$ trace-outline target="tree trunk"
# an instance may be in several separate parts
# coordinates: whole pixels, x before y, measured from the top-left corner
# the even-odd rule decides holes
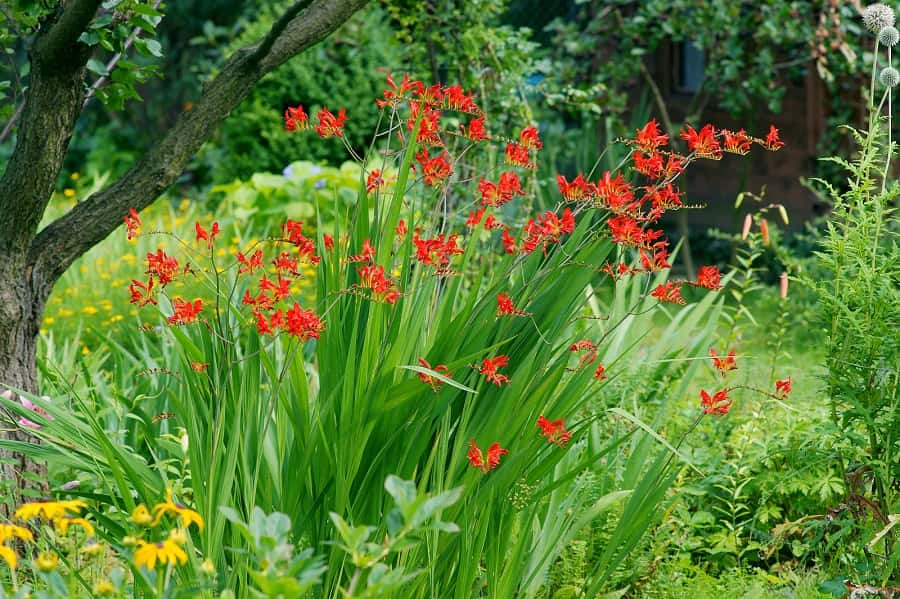
[[[34,394],[38,393],[36,362],[36,342],[46,298],[42,290],[35,294],[31,267],[26,267],[23,255],[13,256],[0,256],[0,384]],[[17,502],[23,489],[46,493],[48,489],[46,477],[46,466],[27,458],[21,454],[0,447],[0,494],[5,496],[0,503],[0,514],[8,517],[7,509]],[[3,438],[10,441],[21,442],[34,441],[25,428],[18,425],[18,416],[2,409]],[[5,397],[15,400],[18,394],[6,391]]]

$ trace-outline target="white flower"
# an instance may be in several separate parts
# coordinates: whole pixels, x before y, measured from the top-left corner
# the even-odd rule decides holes
[[[883,28],[895,26],[895,15],[893,9],[883,3],[876,3],[866,7],[863,11],[862,15],[864,26],[874,33],[879,33]]]

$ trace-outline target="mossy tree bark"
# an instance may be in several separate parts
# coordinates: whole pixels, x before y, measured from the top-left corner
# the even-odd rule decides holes
[[[263,39],[234,53],[214,78],[205,83],[203,94],[190,111],[183,112],[172,126],[123,177],[79,203],[60,218],[37,231],[61,169],[75,124],[84,104],[85,67],[93,49],[77,41],[97,13],[101,0],[64,0],[42,24],[30,48],[31,75],[15,148],[0,181],[0,385],[37,394],[38,390],[35,347],[44,307],[54,284],[72,263],[122,224],[124,215],[132,208],[139,211],[150,205],[175,181],[195,153],[264,76],[294,56],[321,41],[366,4],[368,0],[300,0],[287,7]],[[13,479],[18,490],[46,473],[44,467],[9,449],[0,447],[0,476],[8,485]],[[16,417],[3,413],[0,441],[23,441],[29,437],[15,425]]]

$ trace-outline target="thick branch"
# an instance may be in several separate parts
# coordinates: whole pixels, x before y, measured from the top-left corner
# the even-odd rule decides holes
[[[285,25],[281,35],[273,42],[271,51],[260,60],[256,53],[261,43],[238,50],[227,62],[221,71],[207,86],[192,110],[182,113],[170,130],[121,178],[109,187],[91,196],[40,232],[32,244],[29,259],[44,286],[38,293],[49,293],[53,283],[76,259],[122,224],[124,216],[130,208],[141,210],[149,205],[176,180],[188,162],[221,123],[247,96],[259,79],[291,57],[324,39],[364,5],[367,0],[317,0]]]
[[[72,47],[76,45],[78,39],[90,23],[101,3],[101,0],[70,0],[65,5],[60,15],[50,26],[49,30],[35,41],[34,51],[37,58],[47,67],[58,62],[71,55]]]

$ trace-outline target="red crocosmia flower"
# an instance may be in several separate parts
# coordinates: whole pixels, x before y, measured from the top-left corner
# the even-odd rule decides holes
[[[150,278],[146,284],[140,281],[133,279],[131,284],[129,286],[129,291],[131,296],[130,303],[137,305],[139,307],[149,304],[157,304],[157,301],[153,298],[152,293],[154,285],[154,279]]]
[[[315,255],[315,245],[313,241],[302,234],[302,227],[303,223],[299,221],[294,221],[291,219],[287,219],[282,228],[284,236],[287,240],[298,248],[298,252],[301,257],[306,257],[314,264],[318,264],[320,258]]]
[[[473,228],[481,223],[485,210],[485,208],[481,208],[477,210],[468,212],[470,213],[465,223],[469,228]]]
[[[526,168],[534,168],[534,165],[531,161],[529,155],[528,148],[519,144],[511,143],[507,145],[505,154],[507,163],[509,164]]]
[[[263,335],[274,334],[274,329],[270,325],[269,320],[266,315],[260,312],[255,312],[254,310],[253,315],[256,319],[256,325],[258,334],[262,336]]]
[[[712,290],[719,290],[721,287],[720,279],[721,277],[720,272],[716,266],[705,266],[698,268],[696,286]]]
[[[452,378],[452,374],[446,365],[437,365],[432,367],[429,362],[422,357],[418,357],[419,366],[427,368],[448,378]],[[440,379],[428,374],[419,372],[416,376],[423,382],[431,386],[435,393],[442,389],[443,383]]]
[[[519,141],[520,145],[529,149],[541,149],[543,145],[539,138],[538,129],[532,125],[527,127],[526,127],[521,131]]]
[[[421,109],[421,103],[410,100],[410,115],[407,121],[407,128],[410,132],[415,128],[417,120],[419,121],[419,127],[417,135],[417,143],[425,145],[443,145],[440,135],[440,111],[430,108],[426,105],[423,113],[421,119],[419,119],[419,113]]]
[[[737,133],[726,130],[722,130],[724,147],[724,151],[740,155],[745,155],[749,153],[751,149],[751,140],[744,129],[740,129]]]
[[[394,304],[399,298],[399,292],[393,285],[393,281],[385,275],[384,267],[379,265],[367,265],[358,269],[361,280],[361,286],[372,290],[372,299],[379,302]]]
[[[288,310],[285,314],[283,329],[289,334],[299,339],[299,341],[304,342],[313,338],[318,339],[321,332],[325,327],[313,310],[306,309],[302,309],[298,303],[294,303],[293,307]]]
[[[515,308],[513,302],[507,293],[499,293],[497,297],[497,316],[509,315],[518,316],[529,316],[530,313]]]
[[[561,194],[566,202],[576,202],[589,200],[593,197],[594,191],[591,185],[584,180],[583,174],[579,174],[570,183],[562,174],[557,174],[557,183]]]
[[[401,237],[405,236],[408,231],[407,225],[403,219],[400,219],[395,229],[395,234]]]
[[[443,87],[439,84],[434,84],[426,88],[423,86],[422,90],[416,93],[417,97],[429,106],[436,106],[440,105],[443,99],[444,92]]]
[[[359,262],[368,263],[373,261],[375,256],[375,250],[372,246],[369,238],[365,238],[361,253],[354,255],[352,255],[347,258],[347,262],[352,263],[357,263]]]
[[[479,182],[478,189],[482,196],[482,206],[499,207],[511,201],[515,195],[525,195],[524,191],[521,187],[521,183],[517,174],[513,172],[503,172],[500,177],[499,182],[495,184],[484,179]]]
[[[617,265],[607,262],[604,266],[600,268],[600,271],[607,274],[617,280],[625,276],[633,275],[638,273],[638,270],[629,266],[623,262],[621,262]]]
[[[474,114],[481,114],[481,110],[474,101],[472,93],[466,94],[462,87],[458,84],[444,88],[443,93],[443,100],[445,105],[449,108],[456,111]]]
[[[620,172],[614,178],[609,171],[606,171],[598,182],[594,186],[595,194],[600,204],[605,207],[615,212],[619,211],[624,207],[632,203],[634,199],[634,195],[629,183],[625,181]]]
[[[202,311],[202,307],[203,303],[201,299],[196,299],[194,302],[186,301],[179,297],[175,297],[172,302],[173,310],[173,314],[168,319],[169,325],[185,325],[196,321],[198,316]]]
[[[681,131],[681,138],[687,141],[690,151],[694,152],[698,157],[712,159],[720,159],[722,156],[721,146],[716,138],[716,133],[715,129],[711,124],[707,124],[698,132],[694,130],[692,126],[688,125]]]
[[[480,117],[471,119],[467,129],[462,125],[460,126],[463,130],[464,135],[473,142],[476,142],[488,139],[485,128],[484,121],[484,117]]]
[[[584,352],[581,356],[577,368],[579,368],[591,364],[597,360],[597,346],[589,340],[580,340],[570,346],[569,351],[574,352]]]
[[[423,148],[421,152],[416,155],[416,159],[422,168],[424,181],[427,185],[434,186],[442,184],[452,173],[447,153],[443,151],[440,155],[430,158],[427,148]]]
[[[345,109],[341,108],[337,116],[331,113],[327,108],[323,107],[317,114],[318,124],[316,127],[316,131],[319,136],[323,138],[336,137],[343,137],[343,129],[345,124],[348,119]]]
[[[644,270],[648,272],[671,268],[671,266],[668,262],[668,246],[667,242],[659,242],[654,244],[649,249],[639,248],[640,261]]]
[[[326,233],[323,235],[323,239],[324,245],[326,250],[332,250],[334,247],[334,237],[330,234]]]
[[[279,275],[283,274],[295,276],[299,274],[297,270],[298,264],[298,260],[286,252],[282,252],[278,257],[274,259],[272,263]]]
[[[287,298],[290,294],[290,279],[283,279],[279,274],[277,282],[269,281],[265,274],[259,281],[260,290],[270,292],[274,301],[280,301]]]
[[[783,147],[784,143],[780,139],[778,129],[774,125],[770,125],[770,129],[764,141],[764,146],[767,150],[776,151]]]
[[[388,87],[383,93],[384,100],[376,99],[376,104],[381,108],[388,106],[396,107],[404,98],[409,91],[420,94],[424,91],[424,85],[419,81],[410,81],[408,73],[404,74],[401,84],[398,87],[390,73],[386,76]]]
[[[515,254],[517,250],[515,239],[511,235],[508,228],[504,227],[502,235],[502,243],[506,254]]]
[[[685,302],[681,295],[680,287],[681,283],[669,281],[664,284],[658,285],[651,294],[661,302],[666,302],[680,304],[685,304]]]
[[[604,368],[602,364],[598,364],[598,366],[593,375],[593,379],[597,379],[602,381],[607,379]]]
[[[737,368],[735,360],[735,350],[730,350],[726,357],[720,357],[714,348],[711,348],[709,353],[713,361],[713,365],[716,371],[721,375],[725,377],[729,371],[736,370]]]
[[[704,414],[725,415],[727,414],[733,402],[728,396],[728,388],[716,392],[712,397],[705,390],[701,390],[701,405]]]
[[[493,214],[489,214],[485,219],[484,224],[484,230],[490,230],[497,229],[505,227],[501,222],[497,221]]]
[[[249,260],[243,253],[239,252],[236,254],[237,260],[240,264],[239,269],[239,274],[253,274],[254,271],[262,267],[263,252],[259,248],[250,256]]]
[[[788,379],[782,380],[776,380],[775,387],[775,395],[778,399],[783,400],[787,399],[792,391],[791,381],[791,377],[786,378]]]
[[[482,365],[479,369],[480,373],[485,375],[488,381],[500,386],[511,381],[506,375],[498,373],[497,370],[508,365],[508,355],[502,355],[492,358],[484,358]]]
[[[446,240],[443,233],[434,238],[429,239],[420,237],[416,232],[412,240],[416,248],[416,259],[420,262],[426,265],[443,267],[448,265],[452,256],[464,253],[464,249],[457,245],[458,234],[451,234]]]
[[[608,219],[607,224],[611,233],[613,242],[631,246],[639,246],[644,242],[645,238],[644,231],[637,222],[636,220],[626,215],[619,215],[619,216]]]
[[[666,164],[663,170],[663,177],[666,179],[672,179],[684,171],[684,157],[674,154],[668,156]]]
[[[136,237],[140,230],[141,222],[137,212],[132,207],[124,218],[126,227],[126,234],[127,240],[131,241]]]
[[[158,249],[156,253],[147,253],[147,269],[146,274],[155,277],[161,285],[165,285],[171,282],[178,273],[179,266],[176,258],[167,255],[162,249]]]
[[[655,152],[646,157],[640,151],[633,154],[634,170],[652,179],[657,179],[663,176],[663,160],[661,155]]]
[[[253,306],[254,311],[267,311],[273,309],[273,299],[264,291],[262,291],[255,297],[251,295],[249,290],[246,290],[242,299],[242,304]]]
[[[564,428],[565,419],[555,420],[549,420],[542,415],[537,418],[536,426],[540,428],[542,433],[546,438],[549,443],[554,444],[560,447],[564,447],[571,438],[571,432]]]
[[[641,150],[646,153],[651,153],[656,151],[659,147],[667,145],[668,141],[668,136],[660,131],[655,118],[647,122],[643,128],[636,130],[636,136],[633,142]]]
[[[382,176],[381,169],[374,169],[367,175],[366,188],[367,193],[371,193],[377,189],[382,188],[386,185],[386,183]]]
[[[299,105],[295,107],[287,107],[284,113],[284,125],[285,131],[291,132],[299,130],[305,130],[309,128],[309,118],[302,105]]]
[[[508,450],[502,448],[498,442],[493,443],[488,449],[486,456],[476,443],[474,439],[470,439],[470,448],[467,454],[468,459],[472,467],[474,467],[486,473],[495,468],[499,465],[501,457],[508,454]]]
[[[206,240],[208,248],[212,249],[214,239],[218,234],[220,230],[218,221],[212,223],[210,232],[202,227],[202,225],[198,222],[195,223],[196,241]]]

